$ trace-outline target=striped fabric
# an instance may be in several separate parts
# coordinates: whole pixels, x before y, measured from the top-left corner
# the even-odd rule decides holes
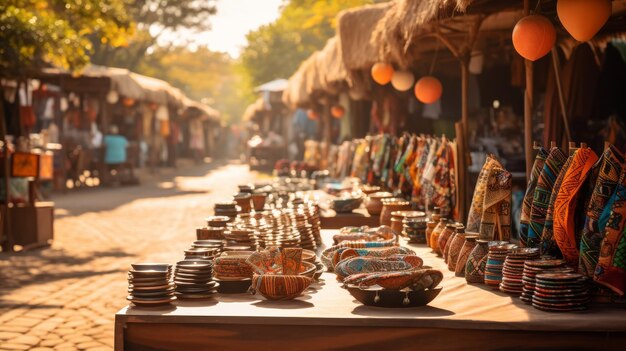
[[[528,230],[527,243],[527,247],[539,247],[540,242],[543,231],[551,195],[558,176],[567,160],[567,156],[558,146],[551,149],[538,178],[533,197],[530,216],[530,222]]]
[[[594,274],[594,280],[600,284],[610,289],[619,295],[623,297],[626,287],[626,181],[626,169],[623,169],[620,178],[619,183],[609,203],[611,207],[610,215],[607,220],[603,238],[601,244],[598,261]]]
[[[502,164],[497,159],[491,155],[489,155],[479,174],[468,215],[466,230],[470,232],[479,232],[484,203],[486,189],[490,173],[492,168],[497,167],[502,168]]]
[[[582,232],[580,246],[580,273],[593,277],[598,261],[600,247],[604,236],[604,228],[600,226],[599,220],[604,209],[615,191],[622,171],[624,161],[624,157],[613,145],[608,145],[605,149],[600,164],[598,177],[596,181],[586,211],[585,225]]]
[[[488,179],[484,194],[483,212],[481,218],[479,229],[479,238],[485,240],[501,240],[508,241],[510,238],[511,230],[510,226],[511,218],[512,184],[512,175],[506,169],[499,167],[493,167],[489,173]]]
[[[554,212],[554,207],[558,193],[562,184],[565,175],[573,160],[573,155],[570,155],[563,166],[554,184],[546,213],[546,217],[543,231],[541,235],[540,250],[542,255],[545,255],[557,257],[563,257],[554,239],[553,234]]]
[[[598,158],[596,154],[589,147],[577,149],[571,164],[564,177],[555,202],[554,213],[554,238],[558,246],[569,266],[574,267],[578,266],[579,262],[579,247],[576,236],[577,230],[575,223],[579,193]]]
[[[528,246],[528,234],[534,193],[537,183],[545,162],[548,156],[548,154],[545,149],[539,147],[539,150],[534,161],[530,176],[523,201],[520,222],[520,243],[522,247]]]

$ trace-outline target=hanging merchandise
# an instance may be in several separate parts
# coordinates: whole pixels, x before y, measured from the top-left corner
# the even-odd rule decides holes
[[[582,42],[591,40],[605,24],[611,15],[612,11],[611,0],[558,0],[557,5],[557,12],[559,19],[569,34],[577,40]]]
[[[126,107],[130,107],[134,105],[135,104],[135,100],[130,98],[125,98],[122,100],[122,104]]]
[[[603,210],[607,205],[617,186],[624,162],[624,156],[613,146],[608,144],[605,149],[600,161],[601,163],[598,169],[599,173],[592,192],[586,212],[585,222],[580,241],[580,273],[593,277],[598,260],[601,242],[604,235],[604,231],[607,219],[600,221]]]
[[[573,160],[573,153],[567,159],[555,181],[554,184],[546,212],[546,217],[542,234],[541,233],[540,250],[542,255],[547,255],[557,257],[563,257],[554,238],[554,212],[556,199],[562,185],[564,177],[571,165]]]
[[[528,243],[528,233],[532,206],[536,185],[548,155],[547,151],[540,147],[533,165],[527,187],[525,195],[523,200],[520,224],[520,243],[522,247],[530,246]]]
[[[371,71],[371,76],[375,82],[381,85],[385,85],[389,83],[392,79],[394,73],[394,69],[392,65],[387,63],[377,63],[372,66]]]
[[[563,179],[563,182],[556,198],[554,210],[554,226],[553,230],[554,238],[564,258],[567,262],[569,266],[574,267],[578,265],[579,257],[579,252],[577,240],[577,228],[575,219],[580,217],[580,206],[578,206],[578,199],[580,191],[593,166],[598,159],[597,155],[588,147],[582,147],[575,152],[572,162]]]
[[[333,117],[338,119],[342,118],[345,114],[345,110],[342,106],[338,105],[333,105],[335,106],[331,107],[331,114]]]
[[[531,15],[525,17],[518,21],[513,30],[512,35],[512,39],[515,50],[523,57],[531,61],[535,61],[549,53],[556,42],[556,31],[552,23],[546,17],[539,15]]]
[[[307,117],[311,120],[315,120],[313,121],[319,120],[319,115],[316,111],[312,109],[308,109],[307,112]]]
[[[415,85],[414,91],[417,99],[421,102],[425,104],[431,104],[439,100],[442,94],[443,90],[441,82],[436,77],[430,76],[426,76],[419,79]]]
[[[413,85],[415,81],[415,78],[412,72],[408,71],[395,71],[392,76],[391,83],[394,88],[399,91],[408,91]]]
[[[527,243],[527,247],[539,247],[546,220],[550,199],[556,180],[560,173],[567,159],[567,155],[562,150],[557,147],[553,147],[550,151],[539,176],[532,199],[532,203],[530,217],[530,223],[528,228]]]

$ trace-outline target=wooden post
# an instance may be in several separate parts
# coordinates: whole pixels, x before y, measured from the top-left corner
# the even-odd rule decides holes
[[[11,234],[11,217],[10,213],[11,209],[10,202],[10,173],[9,150],[6,142],[7,126],[6,120],[7,118],[4,108],[4,89],[0,83],[0,139],[2,142],[3,159],[2,160],[4,168],[3,178],[5,190],[5,211],[0,212],[0,216],[2,216],[3,232],[4,236],[0,236],[0,244],[2,245],[3,251],[7,252],[13,249],[13,238]]]
[[[555,75],[555,78],[561,111],[562,116],[564,124],[565,134],[568,142],[572,140],[570,131],[569,124],[566,107],[566,103],[563,91],[562,86],[560,75],[560,62],[557,49],[553,47],[551,52],[553,67]]]
[[[532,61],[525,59],[525,78],[526,84],[524,104],[524,138],[527,180],[529,180],[533,162],[533,142],[532,127],[533,105],[533,95],[534,91],[533,86],[533,65]],[[524,16],[528,16],[530,13],[530,7],[529,0],[524,0]]]

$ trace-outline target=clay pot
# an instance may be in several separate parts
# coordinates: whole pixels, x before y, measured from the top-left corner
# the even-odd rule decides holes
[[[484,283],[484,278],[486,261],[488,252],[489,242],[486,240],[476,240],[476,244],[470,253],[467,260],[465,268],[465,278],[468,283]]]
[[[410,210],[411,208],[410,202],[403,199],[392,198],[388,199],[383,199],[382,202],[383,206],[382,210],[380,214],[380,225],[386,225],[391,226],[391,216],[392,212],[399,211],[403,211]]]
[[[241,212],[245,213],[249,213],[252,210],[251,199],[252,196],[248,193],[240,193],[236,195],[235,194],[234,199],[238,206],[241,207]]]
[[[441,234],[446,227],[447,223],[447,218],[441,218],[437,226],[434,228],[430,238],[430,242],[432,250],[438,255],[442,255],[442,253],[439,247],[438,242],[440,234]]]
[[[427,222],[427,226],[425,234],[426,244],[430,247],[431,247],[430,240],[433,231],[436,227],[438,224],[439,223],[434,221],[430,220],[432,221]]]
[[[230,217],[226,216],[211,216],[206,219],[209,227],[226,227],[229,222],[231,221]]]
[[[365,203],[368,213],[373,216],[380,215],[381,212],[383,207],[382,199],[392,198],[393,194],[386,192],[375,192],[377,193],[369,194]]]
[[[466,234],[465,240],[459,254],[455,269],[455,276],[461,277],[465,277],[466,265],[469,258],[469,255],[473,249],[476,245],[476,242],[478,238],[477,234],[474,235]]]
[[[450,245],[448,260],[448,269],[451,271],[456,271],[456,264],[458,260],[460,253],[465,241],[466,233],[462,231],[457,232],[455,236],[452,240],[449,245]]]
[[[395,211],[390,215],[392,216],[391,221],[391,227],[397,234],[401,234],[405,236],[407,235],[403,234],[403,221],[408,218],[418,218],[425,217],[425,213],[420,211]]]
[[[251,196],[252,204],[253,202],[253,207],[255,211],[263,211],[266,202],[267,196],[267,195],[263,193],[253,193]]]
[[[439,250],[444,258],[444,262],[446,259],[445,254],[445,250],[450,238],[452,237],[455,232],[456,227],[456,223],[448,223],[439,236],[438,240],[438,244]]]

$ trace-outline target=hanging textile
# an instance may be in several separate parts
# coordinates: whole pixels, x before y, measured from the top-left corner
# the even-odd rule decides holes
[[[483,210],[479,230],[479,238],[485,240],[501,240],[508,241],[510,237],[511,206],[512,190],[512,175],[502,167],[497,166],[490,169],[487,183],[485,188]]]
[[[567,160],[567,156],[562,150],[557,147],[553,147],[550,152],[545,162],[538,179],[533,196],[530,218],[530,222],[528,230],[527,247],[538,247],[542,236],[547,215],[551,195],[556,181],[559,174]]]
[[[625,233],[626,229],[626,169],[623,169],[618,184],[614,193],[609,202],[611,208],[601,244],[597,266],[595,267],[594,280],[598,283],[610,289],[619,295],[623,297],[626,287],[626,237]]]
[[[578,195],[588,175],[594,164],[598,159],[597,155],[588,147],[578,149],[574,155],[571,165],[564,176],[563,181],[556,198],[554,210],[554,229],[553,227],[554,238],[564,258],[571,267],[578,266],[579,257],[579,253],[577,237],[577,229],[575,223],[576,212],[581,209],[577,205]]]
[[[617,186],[624,162],[624,157],[615,147],[609,144],[605,149],[600,162],[599,174],[587,207],[585,222],[581,237],[580,248],[580,272],[592,278],[598,261],[599,253],[600,248],[604,234],[604,228],[599,226],[599,220],[603,210],[607,205]]]
[[[534,161],[527,187],[524,197],[522,207],[520,225],[520,243],[522,247],[528,247],[528,234],[533,198],[537,182],[545,162],[548,155],[547,151],[543,148],[539,148],[539,150]]]
[[[547,255],[557,257],[563,257],[554,239],[553,229],[554,227],[554,207],[558,193],[561,187],[565,175],[573,160],[573,153],[567,160],[557,178],[554,185],[546,213],[546,218],[541,238],[541,243],[540,247],[542,255]]]
[[[479,174],[473,195],[472,201],[469,212],[466,228],[466,232],[479,232],[480,228],[480,223],[482,215],[486,189],[488,182],[491,169],[495,167],[503,168],[500,162],[491,155],[488,155],[485,163]]]

